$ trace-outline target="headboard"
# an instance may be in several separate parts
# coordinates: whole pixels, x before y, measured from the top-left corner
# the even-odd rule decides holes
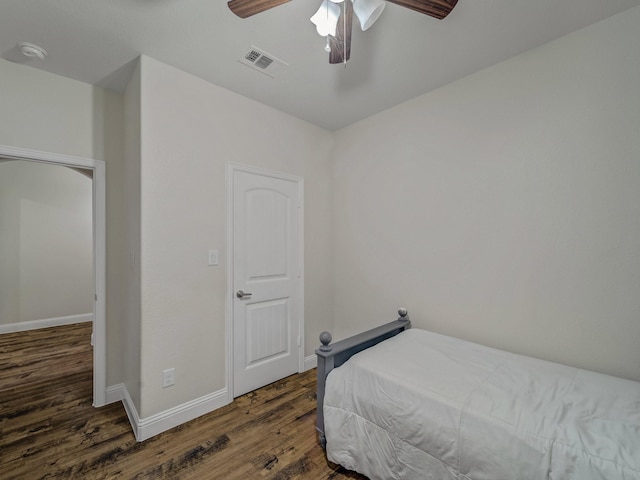
[[[325,331],[320,334],[321,345],[315,352],[317,356],[317,418],[316,427],[321,445],[325,449],[326,441],[324,430],[323,402],[324,398],[326,377],[331,371],[344,363],[353,355],[395,335],[411,327],[411,323],[406,309],[401,307],[398,311],[399,316],[397,320],[358,334],[335,343],[331,345],[332,337],[330,333]]]

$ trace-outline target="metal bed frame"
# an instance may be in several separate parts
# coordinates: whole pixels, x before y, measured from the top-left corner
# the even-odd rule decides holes
[[[325,331],[320,334],[321,345],[315,352],[317,356],[317,417],[316,428],[321,446],[326,449],[326,439],[324,431],[324,421],[323,406],[325,391],[325,384],[327,376],[331,371],[345,363],[351,356],[372,346],[394,336],[412,326],[406,308],[399,308],[398,313],[398,319],[383,325],[331,344],[332,338],[331,334]]]

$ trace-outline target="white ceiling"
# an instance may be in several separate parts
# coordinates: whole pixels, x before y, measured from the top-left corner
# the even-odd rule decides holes
[[[309,20],[320,4],[320,0],[296,0],[244,20],[236,17],[221,0],[0,0],[0,57],[81,81],[119,91],[124,87],[134,58],[144,54],[221,86],[327,129],[335,130],[527,50],[640,4],[640,0],[461,0],[447,19],[438,20],[389,3],[377,23],[364,33],[354,24],[351,59],[346,66],[329,64],[324,39],[318,36]],[[274,79],[237,62],[253,45],[288,63],[289,67]],[[16,44],[22,41],[33,42],[45,48],[49,54],[44,61],[28,60],[20,54]]]

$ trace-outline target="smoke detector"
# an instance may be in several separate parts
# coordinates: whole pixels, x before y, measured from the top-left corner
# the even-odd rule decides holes
[[[43,60],[47,55],[46,50],[39,46],[35,44],[27,42],[20,42],[18,45],[22,54],[27,57],[31,59],[36,59]]]

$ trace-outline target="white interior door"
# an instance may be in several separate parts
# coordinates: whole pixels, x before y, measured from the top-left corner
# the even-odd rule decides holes
[[[233,396],[238,396],[299,371],[302,363],[303,310],[302,245],[302,179],[235,169],[232,174],[233,256],[233,297],[232,301],[233,333]]]

